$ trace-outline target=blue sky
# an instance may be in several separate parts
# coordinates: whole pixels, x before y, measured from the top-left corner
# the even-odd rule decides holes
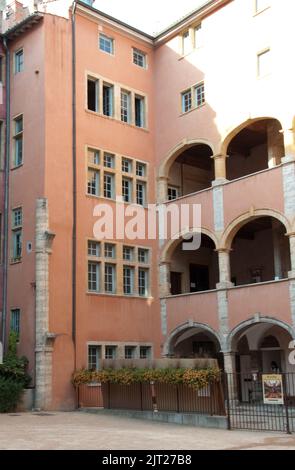
[[[148,0],[144,1],[140,0],[95,0],[94,6],[98,9],[107,13],[131,25],[151,34],[158,32],[165,28],[175,21],[179,19],[205,3],[207,0]]]

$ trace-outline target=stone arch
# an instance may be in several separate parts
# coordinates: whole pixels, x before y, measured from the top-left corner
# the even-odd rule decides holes
[[[239,125],[231,128],[232,129],[228,132],[221,145],[221,154],[225,155],[227,154],[227,150],[230,143],[241,131],[251,125],[260,121],[269,120],[274,120],[279,121],[282,126],[281,120],[278,118],[271,116],[260,116],[255,118],[250,118],[245,121]]]
[[[235,236],[240,229],[246,224],[250,222],[256,218],[263,217],[270,217],[275,219],[282,223],[286,230],[286,234],[291,232],[291,224],[287,217],[283,214],[278,211],[270,209],[250,209],[250,211],[243,214],[238,217],[229,223],[227,227],[223,233],[221,241],[221,247],[227,250],[231,248],[232,242]]]
[[[273,326],[279,326],[290,334],[291,338],[295,339],[295,332],[294,328],[285,322],[280,320],[276,318],[258,315],[240,323],[235,327],[231,331],[227,337],[226,344],[226,352],[231,352],[233,349],[232,344],[233,346],[233,341],[238,333],[250,326],[257,325],[263,323],[267,323]]]
[[[161,254],[160,260],[160,264],[162,263],[169,262],[172,254],[177,245],[181,242],[181,239],[185,236],[189,234],[194,234],[194,230],[192,228],[189,232],[185,230],[183,231],[178,234],[176,239],[169,240],[167,244],[164,247]],[[202,229],[197,229],[203,234],[207,236],[211,239],[214,244],[216,249],[218,249],[219,245],[219,241],[216,236],[215,233],[208,229],[204,227],[200,228]]]
[[[169,151],[160,165],[159,170],[158,177],[159,179],[164,178],[168,178],[170,168],[179,155],[191,147],[198,145],[206,145],[211,148],[213,156],[215,154],[215,150],[212,143],[205,139],[184,139]]]
[[[170,333],[163,346],[163,355],[166,356],[171,354],[171,350],[173,342],[180,334],[190,329],[199,329],[206,333],[210,333],[217,340],[221,351],[222,347],[222,341],[220,336],[218,332],[217,332],[212,328],[208,325],[192,321],[187,321],[187,322],[177,327]]]

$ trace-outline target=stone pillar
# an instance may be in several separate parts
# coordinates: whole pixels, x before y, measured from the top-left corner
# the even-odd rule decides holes
[[[227,249],[220,249],[216,251],[218,251],[219,265],[219,283],[217,284],[217,288],[221,288],[222,289],[230,287],[233,287],[233,283],[231,281],[230,255],[231,250]]]
[[[290,254],[291,266],[291,270],[289,274],[289,277],[295,278],[295,231],[294,233],[290,233],[287,235],[289,238]]]
[[[267,134],[268,156],[268,168],[272,168],[280,164],[281,160],[284,156],[284,144],[282,136],[282,132],[280,132],[280,124],[276,121],[270,121],[267,126]]]
[[[226,162],[227,156],[222,154],[216,154],[211,157],[214,161],[214,167],[215,181],[227,181],[226,178]]]
[[[276,279],[282,279],[283,275],[282,266],[281,249],[280,236],[278,229],[279,223],[275,220],[273,220],[272,223],[273,242],[274,254],[274,274]]]
[[[160,297],[164,297],[169,296],[171,292],[170,271],[170,262],[164,262],[160,264],[159,269],[159,293]]]
[[[163,176],[158,178],[158,187],[157,202],[160,203],[166,202],[168,199],[168,177],[165,177]]]
[[[36,206],[35,258],[36,280],[36,322],[35,326],[36,334],[36,351],[35,349],[36,372],[35,409],[47,409],[50,405],[51,399],[52,377],[52,361],[53,341],[54,337],[49,332],[49,264],[50,244],[55,234],[50,233],[48,226],[48,203],[46,199],[38,199]]]
[[[237,376],[236,373],[236,356],[235,352],[225,352],[223,353],[224,357],[224,370],[227,374],[229,399],[231,400],[235,400],[235,402],[238,398]]]
[[[286,129],[283,131],[284,139],[285,156],[283,160],[284,162],[291,161],[295,161],[295,132],[293,128],[289,128],[291,129]]]

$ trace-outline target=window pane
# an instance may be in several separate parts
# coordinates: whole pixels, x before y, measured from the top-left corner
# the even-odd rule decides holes
[[[203,83],[195,87],[195,105],[198,107],[205,103],[205,88]]]
[[[23,50],[21,50],[15,53],[15,73],[18,73],[23,71],[24,67],[24,55]]]
[[[135,248],[131,247],[124,246],[123,249],[123,260],[129,261],[133,261],[134,253],[134,249]]]
[[[88,346],[88,370],[98,370],[99,368],[99,361],[101,358],[101,346]]]
[[[138,127],[144,127],[144,98],[140,97],[135,97],[135,125]]]
[[[113,198],[114,196],[114,176],[109,174],[104,174],[104,197],[109,198]]]
[[[99,292],[99,276],[100,264],[98,263],[92,262],[88,262],[88,290],[91,292]]]
[[[133,60],[134,64],[135,64],[141,67],[145,68],[146,66],[146,55],[142,52],[137,49],[133,49]]]
[[[13,232],[13,259],[16,260],[21,258],[22,254],[22,230],[18,230]]]
[[[87,191],[87,192],[90,196],[91,195],[99,196],[99,171],[91,169],[88,169]]]
[[[108,293],[115,293],[115,277],[116,269],[114,265],[105,264],[105,292]]]
[[[113,116],[113,86],[104,85],[103,88],[103,114],[106,116]]]
[[[101,50],[108,53],[113,54],[113,39],[101,34],[100,33],[99,40],[99,46]]]
[[[121,91],[121,121],[124,122],[129,123],[130,121],[130,93]]]
[[[139,248],[138,251],[138,262],[141,263],[148,263],[149,259],[149,250],[147,249]]]
[[[15,310],[11,310],[11,320],[10,327],[11,331],[15,332],[19,338],[20,332],[20,309],[13,309]]]
[[[145,183],[137,182],[136,185],[136,200],[137,204],[144,206],[146,202],[146,190]]]
[[[88,255],[91,256],[99,257],[100,255],[100,243],[98,242],[92,241],[88,241]]]
[[[18,209],[14,209],[13,212],[13,219],[12,221],[13,227],[18,227],[22,225],[22,209],[20,208]]]
[[[122,172],[129,173],[133,172],[132,171],[132,161],[128,159],[124,158],[122,158]]]
[[[134,346],[125,346],[125,359],[133,359],[135,357],[136,347]]]
[[[146,165],[140,162],[137,162],[136,165],[136,175],[140,177],[145,177],[146,175]]]
[[[183,35],[183,53],[184,55],[188,54],[191,50],[192,47],[189,31],[186,31]]]
[[[105,153],[104,154],[104,167],[114,169],[115,165],[115,156],[111,154]]]
[[[192,101],[191,90],[188,91],[183,93],[182,96],[182,111],[184,112],[188,112],[192,107]]]
[[[123,284],[124,294],[127,295],[131,295],[133,294],[134,286],[134,268],[126,266],[124,266],[123,271]]]
[[[104,248],[104,254],[106,258],[115,258],[115,244],[105,243]]]
[[[148,271],[143,269],[139,269],[138,272],[138,281],[139,295],[142,296],[147,296],[148,294]]]
[[[122,181],[122,192],[123,200],[126,202],[131,202],[132,200],[132,184],[131,180],[123,178]]]
[[[105,359],[115,359],[116,357],[117,347],[115,346],[105,346]]]
[[[87,85],[87,96],[88,110],[98,112],[98,94],[99,84],[98,80],[94,79],[88,78]]]
[[[140,346],[140,359],[147,359],[151,358],[151,347],[149,346]]]
[[[100,163],[100,150],[88,149],[88,163],[90,164],[99,165]]]
[[[174,200],[178,198],[178,188],[172,187],[168,187],[168,199],[169,201]]]

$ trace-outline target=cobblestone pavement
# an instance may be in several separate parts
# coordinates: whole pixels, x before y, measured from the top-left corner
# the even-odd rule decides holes
[[[236,450],[241,449],[295,449],[295,435],[289,436],[282,433],[262,433],[243,431],[229,431],[199,428],[170,424],[106,415],[98,415],[80,412],[52,412],[48,413],[27,413],[0,415],[0,450],[24,450],[28,449],[37,450],[51,450],[72,449],[82,450],[86,449],[127,450],[146,449],[153,450],[220,449]]]

